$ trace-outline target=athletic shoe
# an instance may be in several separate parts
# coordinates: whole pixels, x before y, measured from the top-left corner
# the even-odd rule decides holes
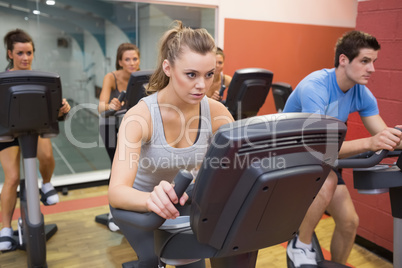
[[[42,185],[42,187],[40,190],[41,200],[42,202],[45,206],[54,205],[59,202],[59,197],[57,192],[54,188],[52,184],[50,182]]]
[[[314,268],[318,267],[317,265],[316,258],[316,254],[314,249],[310,250],[296,247],[297,236],[296,236],[290,241],[289,242],[287,248],[287,260],[291,262],[295,268]]]
[[[120,230],[120,228],[116,225],[114,221],[111,213],[109,213],[108,216],[108,227],[110,230],[111,231],[115,232]]]
[[[15,250],[16,245],[16,241],[13,238],[13,232],[12,228],[2,228],[0,232],[0,251],[6,251]]]

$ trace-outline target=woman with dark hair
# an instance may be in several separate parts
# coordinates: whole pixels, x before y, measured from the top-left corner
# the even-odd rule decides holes
[[[116,110],[124,109],[124,101],[119,101],[118,98],[121,92],[126,90],[130,77],[132,72],[137,72],[140,68],[140,53],[138,48],[136,45],[129,43],[123,43],[117,48],[116,63],[116,70],[105,75],[103,82],[102,90],[99,99],[99,104],[98,109],[99,113],[109,110]],[[115,118],[101,118],[100,125],[100,132],[110,160],[112,161],[116,150],[117,130]],[[108,216],[108,226],[111,231],[118,231],[119,229],[114,223],[110,213]]]
[[[222,90],[227,89],[232,79],[232,77],[228,75],[223,73],[223,69],[225,60],[225,55],[222,49],[218,47],[217,49],[216,56],[216,66],[213,83],[207,92],[207,96],[216,100],[221,100],[221,96],[219,95],[219,91]]]
[[[15,208],[17,197],[17,188],[19,184],[19,171],[20,155],[19,150],[18,141],[16,138],[13,142],[0,143],[0,162],[4,170],[5,178],[1,194],[1,204],[2,226],[0,233],[0,251],[15,249],[15,242],[12,238],[13,232],[11,225],[12,217]],[[30,35],[20,29],[16,29],[7,33],[4,38],[4,43],[6,47],[7,53],[6,57],[8,62],[7,71],[31,70],[33,61],[35,48],[34,43]],[[43,182],[40,190],[41,196],[41,200],[44,205],[53,205],[59,202],[59,198],[57,193],[50,181],[55,167],[55,161],[53,155],[52,147],[50,139],[38,137],[37,157],[39,161],[39,170],[41,174]],[[71,109],[68,103],[64,98],[59,112],[59,116],[66,114]]]
[[[116,70],[105,75],[102,88],[99,99],[99,104],[98,109],[99,113],[109,110],[119,110],[124,108],[124,101],[120,102],[118,98],[121,92],[126,90],[130,77],[132,72],[137,72],[140,68],[140,53],[138,48],[136,45],[129,43],[123,43],[117,48],[116,65]],[[106,149],[111,160],[113,160],[116,144],[116,134],[110,135],[117,131],[112,132],[107,128],[100,131],[104,131],[103,136]],[[109,124],[105,124],[106,127]]]
[[[139,70],[140,60],[140,53],[138,48],[136,45],[129,43],[124,43],[119,46],[117,50],[116,63],[116,71],[111,72],[106,74],[103,81],[102,91],[101,91],[99,99],[99,104],[98,109],[99,113],[112,109],[115,110],[120,110],[123,103],[118,100],[117,98],[121,92],[126,90],[131,73]]]

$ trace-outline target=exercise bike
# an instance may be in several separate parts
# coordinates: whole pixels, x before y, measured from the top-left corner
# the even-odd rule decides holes
[[[335,168],[353,168],[354,187],[360,194],[379,194],[389,192],[390,196],[392,210],[392,214],[394,218],[394,250],[393,259],[394,267],[402,267],[402,179],[402,158],[400,152],[390,152],[387,150],[381,150],[377,152],[366,152],[344,159],[340,159],[335,162]],[[318,267],[350,267],[330,261],[324,259],[320,244],[316,235],[313,234],[312,244],[315,251]],[[399,155],[398,160],[395,164],[391,165],[379,164],[385,157],[394,157]],[[294,268],[293,264],[288,261],[288,268]]]
[[[353,172],[354,188],[358,190],[359,193],[366,194],[377,194],[389,192],[393,221],[393,267],[402,267],[402,171],[402,158],[401,151],[391,152],[384,150],[373,154],[376,158],[375,165],[359,166],[361,168],[354,168]],[[384,157],[394,157],[399,156],[395,164],[378,164]],[[353,163],[358,160],[365,163],[366,159],[360,159],[344,160],[339,164],[343,167],[345,162],[352,166],[357,166]]]
[[[56,233],[58,227],[54,224],[45,226],[43,215],[40,210],[39,192],[36,161],[38,137],[54,137],[59,133],[58,114],[62,101],[62,97],[60,77],[56,74],[36,71],[13,71],[0,73],[0,107],[2,107],[0,114],[0,141],[5,142],[18,139],[22,153],[23,163],[23,171],[25,179],[21,179],[20,188],[20,201],[21,217],[18,221],[17,248],[27,251],[27,267],[47,267],[46,258],[46,240]]]
[[[125,109],[119,110],[110,110],[103,112],[100,116],[100,128],[99,128],[101,137],[105,145],[112,141],[112,145],[116,147],[116,138],[111,138],[117,136],[118,129],[125,114],[129,109],[138,103],[140,99],[146,96],[145,90],[145,86],[149,81],[150,76],[153,74],[154,70],[142,70],[131,73],[129,81],[127,87],[126,91],[123,91],[119,94],[118,99],[120,102],[125,101]],[[104,213],[96,216],[95,219],[96,222],[107,226],[109,225],[110,216],[109,213]],[[111,141],[106,141],[107,138],[111,139]],[[106,122],[109,126],[107,127],[105,126]],[[107,130],[110,133],[106,133]]]
[[[252,268],[256,265],[258,250],[267,247],[285,242],[294,237],[306,212],[325,180],[338,156],[338,151],[343,141],[346,131],[345,124],[335,118],[319,115],[296,113],[289,113],[253,117],[241,120],[222,126],[214,136],[195,181],[188,215],[181,216],[174,220],[165,220],[153,213],[139,213],[110,207],[115,219],[145,230],[154,230],[155,253],[160,259],[160,267],[167,265],[183,265],[209,257],[212,267]],[[190,182],[193,178],[185,170],[178,174],[181,181]],[[137,261],[124,263],[122,267],[135,267]],[[182,186],[175,179],[175,186],[183,190],[187,186]]]

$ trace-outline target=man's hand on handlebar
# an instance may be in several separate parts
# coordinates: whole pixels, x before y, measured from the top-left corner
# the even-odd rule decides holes
[[[370,145],[371,151],[377,151],[383,149],[390,150],[388,151],[392,151],[397,148],[396,147],[400,145],[402,136],[402,132],[399,130],[395,128],[386,128],[370,138]],[[402,126],[395,126],[398,128],[402,129]]]
[[[185,192],[179,201],[179,199],[174,190],[173,185],[166,181],[160,181],[159,185],[155,186],[148,199],[146,202],[146,205],[149,211],[153,211],[154,212],[163,218],[168,219],[175,219],[180,215],[179,212],[174,205],[180,203],[180,205],[184,205],[188,199],[188,196]]]

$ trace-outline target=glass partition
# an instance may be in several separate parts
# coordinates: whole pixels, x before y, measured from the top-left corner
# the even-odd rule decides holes
[[[65,122],[60,123],[60,134],[51,141],[56,162],[53,182],[56,186],[108,179],[110,166],[110,162],[99,134],[99,117],[97,111],[98,99],[104,75],[115,70],[116,49],[122,42],[130,42],[138,45],[141,55],[141,69],[153,69],[156,61],[158,41],[163,32],[167,30],[173,21],[177,19],[182,20],[185,26],[196,28],[205,28],[215,37],[215,8],[169,5],[122,1],[94,0],[0,0],[0,27],[1,39],[10,30],[20,28],[28,32],[33,38],[36,50],[32,69],[60,73],[63,90],[63,97],[67,99],[72,107],[69,117]],[[4,71],[7,65],[5,47],[0,45],[0,71]],[[0,187],[4,180],[4,172],[0,168]]]

